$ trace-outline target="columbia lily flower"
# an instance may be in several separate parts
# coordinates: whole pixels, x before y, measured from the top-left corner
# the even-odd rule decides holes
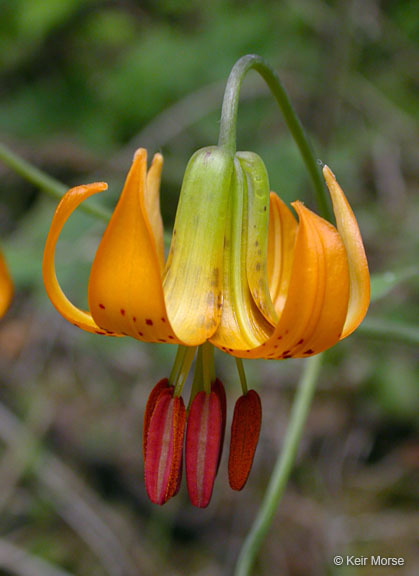
[[[0,250],[0,318],[5,314],[10,304],[13,294],[13,285],[11,277],[4,258]]]
[[[183,183],[168,257],[165,262],[159,195],[162,155],[156,154],[147,172],[147,152],[140,148],[136,153],[121,195],[101,241],[92,265],[88,288],[88,311],[80,310],[66,298],[56,278],[54,262],[55,246],[64,223],[82,201],[108,187],[102,182],[75,187],[67,192],[57,207],[46,242],[43,265],[44,284],[52,303],[67,320],[86,331],[113,336],[130,336],[138,340],[179,344],[181,352],[173,377],[157,383],[150,396],[145,413],[143,445],[147,494],[154,503],[163,504],[179,490],[185,443],[187,490],[193,504],[204,507],[208,504],[220,460],[226,417],[225,391],[222,384],[215,376],[195,378],[189,408],[185,408],[181,393],[190,351],[199,345],[204,351],[213,346],[237,358],[282,359],[308,357],[328,349],[353,332],[363,319],[369,305],[369,273],[361,236],[353,213],[332,172],[326,165],[322,170],[331,195],[337,228],[297,201],[292,203],[297,218],[279,197],[270,191],[267,172],[261,158],[250,152],[232,154],[220,147],[207,147],[195,153],[188,164]],[[234,409],[229,461],[229,480],[233,489],[242,490],[250,471],[259,434],[262,413],[259,395],[253,390],[245,390]]]

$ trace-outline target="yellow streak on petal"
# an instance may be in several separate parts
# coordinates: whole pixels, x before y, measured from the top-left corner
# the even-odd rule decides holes
[[[0,251],[0,318],[5,314],[10,304],[13,294],[13,285],[11,277],[9,271],[2,253]]]
[[[55,269],[55,250],[58,238],[65,223],[69,217],[82,201],[92,195],[107,189],[106,183],[94,183],[87,185],[79,186],[71,189],[65,194],[58,205],[53,217],[45,246],[44,252],[42,269],[44,284],[48,295],[52,303],[61,315],[70,322],[89,332],[97,332],[102,330],[92,318],[89,312],[80,310],[69,301],[63,292],[57,280]]]
[[[345,246],[348,260],[350,282],[349,301],[347,314],[341,337],[343,339],[354,331],[363,319],[368,309],[370,298],[370,283],[368,265],[360,232],[353,212],[347,200],[334,175],[327,165],[323,169],[323,174],[330,192],[337,224],[337,228]]]
[[[163,272],[164,264],[164,249],[163,224],[160,209],[160,181],[163,162],[163,158],[161,154],[155,154],[151,166],[148,171],[146,179],[145,198],[145,204],[149,221],[152,229],[156,245],[157,252],[161,269]]]
[[[145,149],[139,149],[136,153],[119,200],[99,245],[91,270],[88,293],[89,307],[96,322],[108,330],[119,332],[141,340],[153,342],[162,341],[174,343],[179,342],[170,325],[166,312],[161,279],[161,264],[146,205],[147,188],[146,177],[147,154]],[[157,178],[155,173],[150,179]]]

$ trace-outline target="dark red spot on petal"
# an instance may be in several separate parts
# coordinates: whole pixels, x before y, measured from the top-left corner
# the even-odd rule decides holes
[[[105,307],[101,302],[99,305],[99,309],[100,308],[104,310],[105,308]]]
[[[158,339],[159,342],[165,343],[166,341],[166,339]]]
[[[171,340],[174,340],[174,336],[170,335],[167,337]]]
[[[101,335],[106,335],[106,332],[100,331],[96,330],[98,331],[95,331],[96,334]]]
[[[120,309],[120,312],[122,316],[125,316],[125,310],[124,309]]]
[[[310,349],[307,350],[303,353],[306,354],[313,354],[314,352],[314,350]]]
[[[166,321],[167,320],[163,317],[162,316],[161,320],[164,324]]]
[[[284,359],[292,358],[292,355],[288,354],[283,354],[282,357]]]
[[[287,350],[283,352],[283,355],[288,355],[290,352],[290,350]]]
[[[138,335],[143,336],[144,335],[143,332],[139,331],[138,330]]]
[[[132,319],[134,323],[136,322],[136,318],[135,315]]]
[[[299,345],[303,343],[304,341],[304,339],[300,339],[297,343],[297,345]]]
[[[154,325],[153,324],[153,321],[150,319],[146,319],[146,324],[150,326]]]

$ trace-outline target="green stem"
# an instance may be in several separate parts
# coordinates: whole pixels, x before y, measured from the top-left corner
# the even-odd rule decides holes
[[[254,69],[262,76],[276,100],[281,110],[287,125],[298,147],[311,178],[314,187],[316,201],[320,211],[325,218],[331,219],[331,212],[319,166],[315,158],[310,144],[299,119],[292,105],[285,89],[277,73],[258,55],[246,55],[238,60],[233,67],[228,79],[224,95],[220,127],[219,145],[227,149],[234,155],[236,148],[236,128],[240,87],[245,76],[249,70]]]
[[[198,349],[196,363],[195,361],[194,373],[189,401],[187,410],[189,411],[191,405],[193,400],[198,393],[203,389],[203,365],[202,350],[202,346],[199,346]]]
[[[183,363],[185,357],[186,351],[186,347],[179,345],[177,349],[175,359],[168,379],[170,384],[174,386],[178,379],[181,367]]]
[[[176,381],[174,382],[175,388],[174,392],[174,396],[180,396],[185,382],[195,355],[196,347],[186,347],[182,362]]]
[[[202,364],[203,384],[204,390],[207,394],[211,394],[211,383],[215,380],[214,357],[214,350],[213,346],[209,342],[205,342],[201,347],[202,349]]]
[[[243,362],[241,358],[235,358],[237,370],[238,370],[241,385],[242,389],[243,395],[247,395],[248,389],[246,377],[244,369]]]
[[[0,159],[3,163],[25,179],[38,187],[52,197],[60,200],[68,189],[67,186],[29,163],[20,157],[0,142]],[[109,211],[93,203],[87,204],[84,203],[80,205],[80,209],[87,213],[103,220],[108,221],[110,217]]]
[[[314,393],[321,366],[322,358],[321,354],[306,361],[305,368],[300,380],[292,408],[289,422],[283,447],[275,465],[267,490],[257,516],[252,527],[245,540],[236,565],[235,576],[247,576],[251,574],[251,570],[257,555],[271,524],[279,504],[296,458],[298,446],[301,438],[304,426]]]

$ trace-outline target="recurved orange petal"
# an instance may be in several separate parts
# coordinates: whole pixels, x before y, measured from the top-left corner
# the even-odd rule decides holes
[[[53,217],[44,250],[43,263],[42,269],[44,284],[48,295],[52,303],[62,316],[72,323],[86,331],[96,333],[105,333],[101,327],[94,321],[90,313],[79,309],[70,302],[63,292],[57,280],[55,268],[55,250],[58,238],[65,223],[69,217],[82,201],[92,195],[107,189],[107,185],[102,182],[75,187],[69,190],[63,197],[58,205]]]
[[[349,293],[349,276],[347,259],[345,249],[340,236],[335,228],[327,221],[305,208],[299,202],[294,205],[300,217],[303,209],[307,212],[305,216],[317,233],[319,241],[318,257],[319,261],[319,276],[316,300],[308,323],[297,345],[291,349],[290,353],[293,357],[302,356],[308,356],[325,350],[337,343],[340,337],[347,313]]]
[[[323,170],[323,174],[330,192],[337,224],[337,228],[345,246],[348,260],[350,283],[349,302],[347,314],[341,337],[342,339],[351,334],[362,321],[368,309],[370,298],[370,280],[367,260],[359,228],[352,210],[348,202],[333,173],[328,166],[324,166]]]

